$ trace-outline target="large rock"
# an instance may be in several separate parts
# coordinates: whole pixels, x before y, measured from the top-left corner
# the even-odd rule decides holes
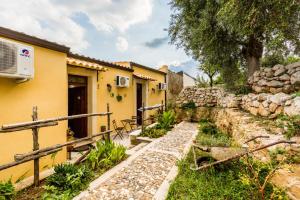
[[[274,73],[274,76],[279,76],[285,73],[286,70],[284,66],[281,65]]]
[[[288,74],[284,74],[280,76],[279,79],[279,80],[286,81],[290,80],[290,76]]]
[[[268,81],[267,86],[277,88],[281,87],[285,84],[280,81],[273,80],[269,82]]]
[[[277,104],[278,105],[283,105],[285,102],[286,101],[292,98],[291,96],[284,93],[277,93],[277,94],[270,96],[269,100],[273,103]]]
[[[291,83],[291,84],[295,85],[299,85],[300,83],[300,71],[295,72],[294,74],[292,74],[290,79]]]
[[[259,80],[257,84],[260,86],[267,86],[267,81],[264,79],[260,79],[262,80]]]
[[[270,112],[261,104],[258,109],[259,116],[260,115],[264,117],[266,117],[270,115]]]
[[[284,113],[289,116],[291,116],[300,115],[300,97],[295,97],[297,98],[294,98],[290,106],[286,106],[284,109]]]
[[[287,70],[291,70],[295,68],[300,67],[300,60],[299,62],[293,63],[286,66],[285,67]]]
[[[284,68],[284,66],[280,64],[278,64],[272,67],[273,72],[274,71],[276,71],[280,69]]]

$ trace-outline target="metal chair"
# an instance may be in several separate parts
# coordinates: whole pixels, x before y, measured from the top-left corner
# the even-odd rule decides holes
[[[116,135],[112,138],[115,139],[118,135],[122,140],[123,138],[123,132],[125,129],[125,127],[123,126],[117,126],[117,124],[115,120],[112,121],[112,122],[114,129],[116,133]]]
[[[137,128],[138,126],[137,121],[138,117],[136,116],[132,116],[132,121],[128,124],[130,124],[131,131],[134,130],[134,126],[135,127]]]

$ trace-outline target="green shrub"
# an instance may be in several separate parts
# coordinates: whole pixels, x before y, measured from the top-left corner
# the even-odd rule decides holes
[[[191,101],[187,103],[183,103],[181,107],[181,108],[185,110],[190,109],[196,109],[196,104],[192,101]]]
[[[5,182],[0,182],[0,200],[8,200],[13,199],[13,198],[15,194],[15,189],[10,179],[9,181]]]
[[[294,136],[300,135],[300,115],[298,115],[290,117],[285,115],[282,115],[278,117],[276,121],[277,125],[285,130],[285,136],[289,139]]]
[[[215,124],[211,122],[207,119],[201,119],[199,123],[199,133],[197,137],[197,142],[202,145],[211,146],[230,146],[233,142],[232,138],[230,136],[219,131]]]
[[[145,129],[141,135],[141,136],[145,137],[154,138],[158,138],[164,136],[167,132],[167,130],[163,129],[158,128],[160,127],[155,126],[154,127],[148,128]]]
[[[234,92],[236,95],[245,95],[251,93],[253,91],[251,87],[248,85],[238,85],[240,86],[236,86]]]
[[[109,168],[116,164],[125,158],[126,154],[125,155],[126,149],[126,148],[120,145],[118,145],[111,141],[100,141],[96,143],[96,147],[93,149],[91,151],[87,157],[87,164],[93,169],[95,169],[99,167],[104,168]]]
[[[43,195],[43,199],[56,199],[70,199],[76,195],[80,191],[86,188],[89,182],[92,178],[93,177],[93,173],[87,165],[76,166],[72,164],[60,164],[54,167],[54,174],[50,176],[46,179],[46,186],[44,186],[45,191],[47,192]]]
[[[160,129],[170,130],[175,123],[175,115],[174,111],[165,111],[163,114],[158,117],[158,123],[157,127]]]
[[[218,130],[215,124],[210,122],[205,122],[207,123],[202,123],[202,125],[200,125],[200,129],[202,133],[212,135],[214,135],[218,133]]]

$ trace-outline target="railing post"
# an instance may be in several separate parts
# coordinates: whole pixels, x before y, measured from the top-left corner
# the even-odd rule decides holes
[[[141,110],[142,114],[142,129],[141,130],[143,134],[144,131],[144,127],[145,129],[144,124],[145,115],[144,117],[145,109],[145,105],[143,101],[142,106],[142,112]]]
[[[34,186],[39,186],[39,158],[35,158],[37,159],[34,159]],[[38,133],[38,128],[36,127],[32,129],[33,141],[33,151],[39,150]],[[37,121],[38,119],[37,105],[33,107],[32,119],[33,121]]]
[[[107,130],[110,131],[110,113],[109,114],[110,110],[109,103],[107,103]],[[110,142],[111,137],[110,139],[110,132],[108,134],[108,139]]]
[[[161,106],[161,113],[165,112],[164,111],[164,101],[162,99]]]

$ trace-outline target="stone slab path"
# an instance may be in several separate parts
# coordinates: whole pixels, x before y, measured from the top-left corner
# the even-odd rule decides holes
[[[156,140],[145,147],[114,168],[103,175],[92,183],[89,188],[73,199],[80,200],[92,200],[96,199],[111,200],[115,199],[122,200],[134,200],[163,199],[166,197],[170,180],[176,177],[177,171],[176,162],[184,156],[188,151],[192,143],[192,140],[197,136],[197,124],[183,122],[174,127],[175,128],[162,138]]]

